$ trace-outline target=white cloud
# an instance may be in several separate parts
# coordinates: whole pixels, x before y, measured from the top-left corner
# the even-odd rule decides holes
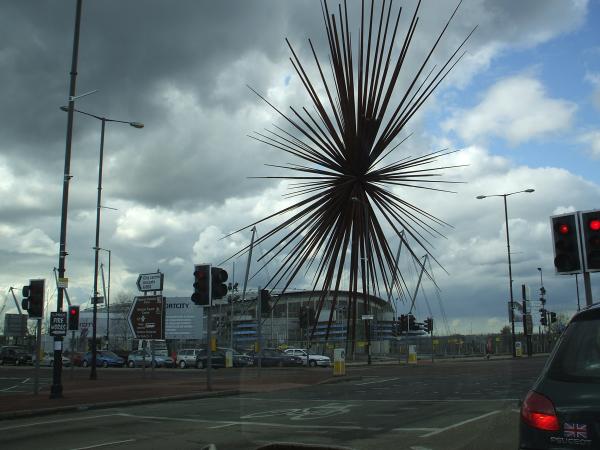
[[[587,150],[591,157],[595,159],[600,159],[600,130],[595,130],[582,134],[578,139],[579,142],[587,146]]]
[[[14,252],[22,254],[28,254],[50,256],[57,254],[58,248],[58,244],[55,242],[39,228],[28,228],[5,225],[0,225],[0,250],[8,252]]]
[[[495,84],[487,91],[479,104],[470,110],[460,110],[455,112],[451,118],[444,122],[442,126],[445,131],[454,131],[466,142],[483,142],[492,137],[500,137],[514,145],[569,129],[577,106],[569,101],[549,97],[540,81],[530,76],[519,75],[501,80]]]

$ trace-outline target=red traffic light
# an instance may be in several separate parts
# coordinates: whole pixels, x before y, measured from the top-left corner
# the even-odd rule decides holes
[[[78,308],[72,307],[70,307],[69,310],[69,314],[72,316],[76,315],[78,312]]]
[[[600,219],[591,219],[589,222],[589,229],[593,231],[600,231]]]
[[[556,227],[556,231],[560,234],[565,235],[569,233],[570,231],[570,229],[568,225],[564,223],[558,223]]]

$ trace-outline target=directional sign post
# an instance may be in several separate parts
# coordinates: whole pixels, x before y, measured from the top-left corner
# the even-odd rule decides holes
[[[152,296],[136,297],[129,314],[129,323],[132,331],[136,338],[141,339],[164,339],[165,321],[165,310],[164,297],[160,296]]]
[[[156,273],[140,274],[136,282],[139,292],[159,291],[163,291],[164,274],[159,272]]]

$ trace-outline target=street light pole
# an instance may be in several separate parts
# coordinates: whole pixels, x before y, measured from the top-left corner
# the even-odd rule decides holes
[[[99,158],[97,203],[96,207],[97,211],[96,218],[95,243],[94,249],[95,255],[94,259],[93,302],[92,340],[92,354],[90,380],[97,380],[97,375],[96,365],[97,357],[97,344],[96,340],[97,336],[97,310],[98,288],[98,263],[100,246],[99,245],[100,221],[102,182],[105,127],[107,122],[113,122],[127,124],[135,128],[141,129],[145,126],[139,122],[134,122],[111,119],[78,110],[69,105],[69,107],[62,106],[60,109],[70,114],[74,111],[87,116],[92,117],[101,121],[101,134]]]
[[[530,193],[534,192],[534,189],[528,189],[520,191],[505,194],[485,195],[480,195],[475,198],[482,199],[489,197],[503,197],[504,203],[505,220],[506,230],[507,248],[508,258],[509,280],[510,307],[511,309],[511,327],[512,349],[512,356],[516,358],[516,341],[514,317],[514,303],[513,286],[512,269],[511,258],[510,243],[508,219],[507,206],[507,198],[508,196],[520,193]]]
[[[107,349],[109,349],[110,327],[110,299],[111,277],[111,249],[99,248],[98,250],[104,251],[108,253],[108,290],[106,294],[106,310],[107,314],[106,329]],[[102,276],[104,277],[104,272],[102,272]],[[104,278],[103,279],[104,284]]]
[[[65,277],[65,260],[67,255],[66,246],[67,220],[69,188],[69,183],[71,178],[70,169],[72,136],[73,126],[73,113],[76,90],[76,83],[78,60],[80,28],[82,7],[82,0],[77,0],[76,8],[75,21],[69,91],[69,109],[68,113],[65,156],[64,166],[60,232],[58,275],[61,279]],[[50,390],[50,399],[62,398],[62,337],[55,335],[54,342],[54,353],[53,376],[52,384]],[[62,312],[63,305],[64,287],[58,287],[57,304],[57,312]]]
[[[93,314],[92,337],[92,355],[90,379],[94,380],[97,379],[96,363],[97,361],[97,313],[98,291],[98,269],[99,247],[100,216],[102,183],[104,140],[106,119],[101,117],[101,136],[98,177],[97,198],[97,206],[95,238],[95,242],[94,253],[95,253],[94,264],[93,295]]]
[[[512,269],[511,258],[510,245],[509,230],[507,208],[507,195],[503,195],[505,216],[507,247],[508,258],[509,280],[510,301],[511,309],[511,325],[512,347],[512,353],[513,357],[516,357],[516,337],[515,332],[514,309],[514,301],[513,286]]]
[[[363,271],[365,278],[365,285],[366,296],[363,300],[363,306],[364,314],[368,315],[369,313],[368,307],[369,303],[369,270],[368,266],[369,260],[367,254],[365,257],[361,258],[363,262]],[[362,208],[364,212],[365,228],[366,234],[365,250],[368,251],[370,242],[369,235],[369,216],[368,205],[362,200],[357,197],[351,197],[351,200],[362,205]],[[371,350],[371,322],[368,320],[364,320],[367,342],[367,359],[368,365],[372,365]]]

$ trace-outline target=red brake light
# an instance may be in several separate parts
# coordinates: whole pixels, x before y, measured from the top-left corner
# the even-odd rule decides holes
[[[534,391],[530,391],[527,395],[521,407],[521,417],[524,422],[535,428],[547,431],[558,431],[560,427],[553,403],[546,397]]]
[[[595,231],[600,231],[600,219],[592,219],[591,221],[590,219],[589,226],[590,230]]]

